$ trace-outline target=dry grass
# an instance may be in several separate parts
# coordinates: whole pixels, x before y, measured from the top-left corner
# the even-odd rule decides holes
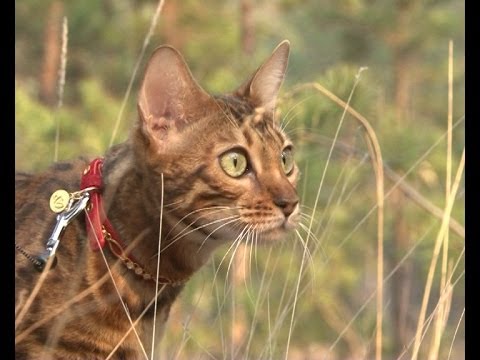
[[[293,88],[284,98],[293,98],[305,91],[313,89],[317,95],[325,96],[343,109],[328,155],[324,169],[320,179],[309,178],[305,180],[319,183],[313,207],[304,212],[302,226],[296,234],[296,238],[301,244],[301,258],[296,258],[298,242],[294,243],[289,251],[293,254],[288,265],[283,270],[278,256],[287,245],[283,242],[277,249],[259,250],[259,256],[265,255],[263,262],[265,268],[255,284],[253,275],[245,280],[243,291],[235,290],[226,275],[223,285],[220,278],[212,283],[207,282],[217,278],[222,264],[214,264],[214,271],[207,276],[205,271],[198,275],[208,284],[195,293],[197,297],[189,309],[182,305],[183,314],[173,313],[186,319],[180,327],[170,320],[169,325],[172,329],[171,335],[167,335],[166,345],[155,345],[155,329],[152,335],[154,345],[149,349],[142,349],[145,359],[155,359],[159,353],[161,358],[190,359],[193,353],[187,346],[191,345],[197,350],[196,357],[213,359],[233,357],[276,359],[280,353],[286,359],[296,359],[298,348],[303,346],[294,342],[294,335],[303,306],[311,305],[316,290],[321,293],[321,283],[315,283],[314,277],[333,262],[339,251],[370,216],[373,212],[377,213],[376,226],[376,285],[356,311],[343,319],[335,313],[331,320],[339,330],[327,348],[316,350],[325,359],[336,359],[336,347],[350,331],[354,334],[352,342],[361,343],[361,358],[368,358],[369,348],[375,348],[375,360],[381,360],[384,349],[383,329],[384,323],[384,286],[405,262],[415,253],[434,225],[420,237],[385,277],[384,270],[384,209],[385,201],[396,187],[401,189],[435,218],[441,217],[441,224],[436,236],[414,337],[399,359],[406,355],[413,344],[411,359],[416,360],[430,325],[433,321],[432,341],[427,357],[432,360],[438,359],[455,287],[462,278],[464,271],[454,279],[455,270],[464,254],[464,249],[453,267],[449,254],[449,229],[464,238],[464,228],[451,214],[464,170],[465,156],[464,150],[452,182],[452,132],[462,119],[453,124],[452,99],[453,46],[450,42],[449,56],[447,145],[446,202],[443,210],[438,208],[406,182],[406,177],[445,137],[439,138],[401,177],[385,169],[380,146],[375,130],[367,119],[350,105],[352,96],[360,79],[360,70],[353,82],[349,98],[345,102],[319,83],[305,83]],[[366,215],[355,223],[350,233],[340,241],[326,259],[322,255],[322,244],[336,225],[333,215],[326,219],[319,214],[320,198],[328,166],[347,112],[360,124],[363,130],[376,181],[375,193],[376,203],[366,211]],[[248,334],[239,348],[232,347],[233,332],[225,317],[235,318],[236,307],[245,302],[245,293],[248,299],[247,304],[253,305],[253,315],[247,324]],[[112,131],[110,145],[114,142],[135,77],[159,18],[164,1],[160,0],[153,17]],[[207,344],[196,338],[192,329],[206,319],[195,313],[211,294],[216,301],[217,313],[212,321],[202,325],[215,328],[210,335],[213,340]],[[325,207],[333,212],[357,190],[355,186],[348,192],[352,174],[357,168],[348,173],[346,165],[340,174],[328,202]],[[19,343],[40,326],[61,316],[63,312],[90,293],[94,289],[86,289],[49,316],[16,335],[15,343]],[[375,311],[376,315],[374,333],[351,330],[369,304],[376,297]],[[427,311],[437,263],[442,248],[440,288],[439,298],[433,311],[427,317]],[[23,321],[48,272],[48,265],[25,305],[16,318],[15,328]],[[65,19],[62,53],[61,79],[59,83],[59,108],[62,100],[65,75],[67,32]],[[126,339],[150,307],[157,306],[154,296],[138,319],[131,319],[125,308],[131,326],[122,341]],[[464,315],[464,310],[459,319],[450,345],[449,358]],[[384,172],[396,182],[386,193],[384,187]],[[250,263],[257,258],[257,247],[248,247]],[[59,125],[57,121],[55,149],[55,159],[58,159]],[[98,287],[107,281],[114,280],[106,273],[93,287]],[[259,325],[266,328],[266,336],[258,342]],[[227,275],[240,241],[232,250]],[[120,342],[106,359],[113,359]],[[285,284],[281,290],[271,288],[278,283]],[[284,324],[288,324],[286,339],[282,332]],[[263,348],[255,348],[254,342],[265,343]],[[243,236],[253,243],[247,230]],[[271,299],[276,290],[280,293],[277,299]],[[303,99],[298,101],[290,111],[303,103]],[[221,343],[214,350],[210,343]],[[201,284],[201,280],[192,281],[193,285]],[[158,295],[164,290],[164,286],[157,290]],[[294,288],[289,288],[292,276]],[[303,173],[308,175],[308,168],[304,168]],[[181,338],[174,338],[175,334],[181,334]],[[256,268],[250,265],[251,272]]]

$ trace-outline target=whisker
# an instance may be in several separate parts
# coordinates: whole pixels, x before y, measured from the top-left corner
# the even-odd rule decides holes
[[[232,116],[231,111],[230,114],[227,114],[227,113],[223,107],[219,104],[218,100],[214,99],[214,101],[218,108],[223,114],[225,117],[234,127],[239,128],[239,126]]]
[[[255,228],[254,231],[254,238],[252,242],[253,251],[254,253],[253,255],[255,263],[255,267],[258,272],[258,251],[257,253],[258,247],[258,240],[259,232],[258,228]]]
[[[298,102],[293,106],[290,108],[281,121],[281,127],[282,131],[284,131],[290,121],[289,119],[288,122],[285,123],[290,113],[297,107],[302,104],[306,101],[314,96],[313,94],[308,96]],[[294,116],[290,117],[293,118]]]
[[[269,337],[267,341],[267,346],[272,350],[272,341],[280,329],[285,320],[287,315],[290,308],[289,303],[291,300],[292,294],[286,302],[288,303],[284,306],[285,299],[287,294],[287,290],[289,283],[285,280],[284,284],[275,316],[275,319],[273,328],[270,328],[270,333]],[[292,271],[295,256],[291,256],[286,274],[286,279],[289,278]],[[273,277],[273,271],[269,281],[269,284],[271,284]],[[278,265],[279,259],[277,258],[274,268]],[[266,350],[266,346],[261,353],[262,355]],[[284,242],[281,246],[283,247]]]
[[[225,253],[222,259],[219,264],[214,276],[213,283],[217,282],[216,281],[216,278],[223,262],[228,254],[238,241],[241,241],[243,235],[246,230],[249,226],[250,225],[245,225],[243,229],[232,243],[228,249]]]
[[[252,258],[254,254],[254,249],[256,252],[256,243],[255,243],[257,231],[257,226],[255,226],[252,231],[251,242],[250,240],[249,257],[249,270],[248,274],[250,275],[249,280],[250,278],[250,288],[254,289],[253,288],[253,280],[251,275],[252,269]]]
[[[223,317],[222,306],[219,293],[218,284],[215,282],[213,282],[212,287],[212,292],[214,287],[217,312],[217,316],[216,316],[214,321],[215,323],[218,318],[219,324],[220,322],[219,326],[221,345],[221,350],[224,355],[226,352],[226,343],[225,336],[223,328]],[[213,258],[211,262],[211,268],[213,271],[212,275],[214,275],[216,270],[215,258]]]
[[[317,223],[318,222],[313,215],[306,214],[304,213],[300,213],[299,215],[302,220],[307,220],[308,222],[313,221],[313,223]],[[317,229],[317,232],[319,232],[319,229]],[[313,231],[312,232],[313,234]]]
[[[204,240],[197,251],[197,253],[198,253],[206,242],[210,237],[214,233],[224,227],[228,225],[239,221],[240,217],[240,215],[232,220],[227,221],[226,223],[222,224],[216,228],[212,231],[210,233]],[[223,220],[225,220],[224,218]]]
[[[164,251],[174,244],[174,243],[178,241],[184,237],[198,230],[209,226],[223,221],[232,219],[237,218],[238,218],[238,215],[233,215],[231,216],[226,218],[218,219],[212,221],[206,224],[200,226],[196,228],[192,229],[185,233],[180,236],[178,235],[169,242],[160,252],[160,253]],[[154,257],[158,255],[159,254],[156,254],[151,257]]]
[[[166,235],[165,237],[168,238],[168,237],[176,227],[182,223],[186,218],[192,215],[200,212],[205,211],[214,210],[206,214],[210,214],[215,213],[218,211],[232,209],[230,210],[238,209],[225,206],[213,206],[211,207],[203,208],[194,210],[185,215],[179,220],[178,220],[176,224],[172,226],[170,230]],[[202,218],[201,216],[200,216],[182,230],[178,235],[185,231],[198,220]]]
[[[177,205],[182,203],[186,201],[184,199],[180,199],[178,200],[168,204],[164,204],[162,205],[164,209],[170,207],[174,205]]]
[[[249,278],[250,280],[250,287],[248,286],[247,281],[247,277],[249,276],[251,267],[252,252],[254,233],[255,233],[255,229],[257,225],[255,225],[247,237],[245,245],[248,248],[249,252],[249,258],[248,269],[247,266],[247,262],[245,261],[245,257],[246,255],[244,251],[243,255],[243,259],[242,264],[244,266],[244,270],[245,276],[243,279],[244,284],[247,295],[251,302],[253,303],[253,297],[250,290],[249,289],[253,288],[251,275]]]
[[[244,357],[248,359],[249,350],[254,336],[253,336],[256,324],[257,324],[258,320],[257,321],[258,310],[261,306],[265,300],[265,298],[262,294],[262,290],[264,289],[266,276],[268,272],[264,270],[260,283],[260,290],[259,288],[257,299],[255,303],[254,312],[250,327],[249,336],[246,347]],[[270,247],[267,258],[266,257],[265,264],[266,268],[270,268],[269,267],[272,251],[272,247]],[[266,287],[268,290],[270,283]],[[270,281],[272,278],[270,276]],[[268,297],[268,292],[266,294]],[[278,257],[277,260],[278,262]]]
[[[312,255],[305,241],[302,237],[298,230],[295,230],[295,232],[301,242],[305,252],[306,252],[310,266],[311,269],[314,270],[314,263]],[[315,271],[312,271],[313,275],[314,277],[315,275]],[[313,239],[313,237],[315,235],[311,235]]]
[[[171,214],[178,210],[178,209],[182,208],[182,206],[184,205],[180,204],[178,205],[167,210],[168,209],[164,209],[164,213],[167,214]]]
[[[281,124],[281,130],[285,132],[286,127],[288,126],[293,119],[295,119],[298,114],[302,112],[302,109],[300,109],[290,115],[290,119],[289,120]]]
[[[313,252],[310,257],[313,262],[313,256],[316,255],[316,254],[318,250],[323,261],[327,261],[328,260],[328,256],[325,250],[325,246],[323,245],[321,240],[310,230],[306,224],[300,223],[299,222],[299,227],[303,230],[304,230],[307,236],[308,238],[308,236],[313,240],[314,244],[313,248]]]
[[[241,237],[237,239],[235,248],[230,258],[225,278],[226,283],[229,279],[230,270],[235,259],[237,255],[238,248],[243,244],[248,243],[248,239],[251,233],[251,228],[252,230],[253,225],[249,225],[242,237]],[[243,257],[243,261],[242,262],[243,266],[245,266],[245,251],[242,252]],[[246,284],[245,279],[243,279],[244,281],[245,286],[247,287]],[[235,282],[231,281],[232,286],[233,286]],[[250,294],[247,295],[251,298]],[[246,241],[244,241],[244,240],[246,236]],[[248,293],[248,289],[247,288],[247,293]],[[223,295],[226,296],[226,293]],[[232,294],[233,296],[233,291]]]
[[[302,230],[304,230],[308,237],[309,236],[310,236],[314,242],[317,247],[318,245],[321,249],[322,255],[326,256],[323,246],[322,247],[321,242],[318,238],[313,231],[311,231],[306,224],[300,222],[298,225],[300,226]]]
[[[313,216],[313,209],[314,211],[313,207],[309,206],[305,204],[301,204],[300,207],[300,209],[304,209],[309,210],[310,214],[309,213],[301,212],[305,214],[305,215],[309,215]]]
[[[234,259],[236,251],[237,251],[239,246],[242,242],[245,236],[247,236],[247,239],[250,233],[250,229],[254,226],[253,225],[249,225],[247,230],[243,237],[240,238],[237,242],[237,244],[229,262],[228,268],[227,269],[226,278],[228,279],[230,269]]]

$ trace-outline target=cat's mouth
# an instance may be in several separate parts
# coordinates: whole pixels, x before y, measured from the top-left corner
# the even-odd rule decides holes
[[[194,221],[197,234],[199,233],[203,244],[210,241],[218,243],[221,242],[236,241],[240,239],[247,242],[253,239],[257,242],[266,242],[277,241],[283,239],[296,228],[300,219],[300,214],[298,208],[288,216],[281,214],[272,213],[259,215],[251,212],[225,215],[198,219]]]
[[[278,241],[283,239],[297,227],[299,220],[299,214],[293,214],[286,218],[280,219],[276,222],[270,223],[265,224],[264,226],[260,226],[258,229],[259,238],[264,241]]]
[[[274,214],[265,217],[253,220],[250,217],[245,219],[245,227],[247,233],[254,233],[257,241],[264,242],[277,241],[284,238],[296,228],[299,222],[300,216],[298,209],[288,216]]]

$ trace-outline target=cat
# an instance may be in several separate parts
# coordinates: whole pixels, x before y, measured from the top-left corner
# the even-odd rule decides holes
[[[285,76],[291,44],[285,39],[266,60],[236,91],[221,95],[210,95],[196,83],[181,53],[167,44],[156,49],[147,63],[138,96],[138,117],[127,140],[108,149],[103,157],[93,160],[82,157],[70,162],[58,162],[39,174],[17,173],[15,181],[16,273],[16,359],[104,359],[112,353],[114,359],[142,359],[150,349],[154,314],[156,319],[156,340],[162,337],[171,306],[190,277],[206,263],[215,249],[226,242],[251,236],[264,243],[279,241],[295,228],[299,220],[299,200],[296,189],[299,170],[294,160],[293,145],[282,130],[275,115],[277,95]],[[62,230],[53,260],[41,271],[47,259],[46,242],[63,213],[72,211],[74,205],[78,207],[77,213]],[[32,303],[25,309],[27,300],[42,275],[44,280]],[[49,196],[60,188],[71,194],[63,205],[61,195]],[[141,315],[141,319],[132,332],[131,323]],[[158,290],[156,312],[152,302]],[[50,212],[49,205],[60,214]]]

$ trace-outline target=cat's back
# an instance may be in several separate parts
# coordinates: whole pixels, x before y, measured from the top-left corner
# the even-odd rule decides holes
[[[55,214],[50,210],[49,203],[51,194],[58,189],[63,189],[70,193],[79,190],[81,176],[89,160],[85,158],[79,158],[70,162],[59,162],[55,163],[45,170],[38,173],[34,173],[16,172],[15,177],[15,242],[20,245],[30,248],[32,247],[40,249],[45,243],[39,239],[46,240],[51,230],[55,220]]]
[[[45,203],[48,204],[51,193],[60,188],[70,192],[78,191],[82,174],[89,161],[88,159],[82,157],[69,162],[58,162],[53,164],[45,170],[37,173],[15,172],[15,210],[17,212],[26,205],[33,204],[40,206]]]

